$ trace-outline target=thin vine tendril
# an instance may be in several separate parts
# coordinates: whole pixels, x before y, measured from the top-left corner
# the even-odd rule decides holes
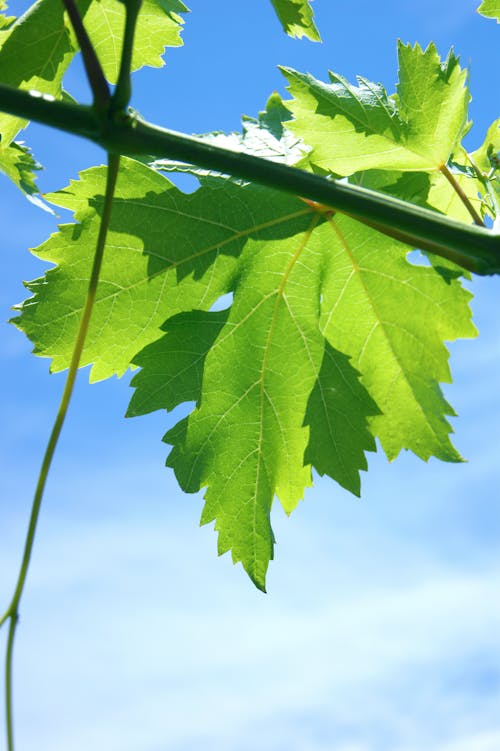
[[[72,357],[59,407],[42,462],[33,501],[21,564],[14,594],[9,606],[0,620],[0,627],[9,621],[5,666],[5,701],[7,744],[7,751],[14,751],[14,741],[12,687],[12,668],[14,640],[19,614],[19,606],[26,580],[35,537],[40,508],[48,474],[69,406],[87,334],[95,300],[111,213],[119,166],[120,155],[109,153],[104,205],[87,293],[74,346]]]
[[[108,150],[108,165],[103,209],[89,283],[65,385],[56,417],[47,445],[40,470],[34,496],[21,564],[13,597],[8,608],[0,619],[0,627],[9,621],[5,665],[5,700],[7,751],[14,751],[13,697],[12,672],[14,640],[19,616],[19,607],[25,584],[32,552],[40,509],[47,478],[71,399],[95,301],[111,214],[120,161],[120,154]],[[130,72],[135,30],[142,0],[122,0],[126,7],[126,16],[119,79],[112,98],[97,56],[83,24],[78,8],[73,0],[63,0],[82,50],[88,79],[94,95],[94,110],[101,115],[101,124],[115,114],[123,116],[131,96]]]

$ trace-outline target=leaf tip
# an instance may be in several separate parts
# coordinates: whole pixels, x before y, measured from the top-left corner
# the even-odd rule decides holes
[[[267,594],[266,583],[265,579],[253,574],[245,567],[244,567],[249,577],[254,585],[258,590],[264,594]]]

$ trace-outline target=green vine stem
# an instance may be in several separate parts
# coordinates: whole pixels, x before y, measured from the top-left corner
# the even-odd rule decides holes
[[[5,699],[7,742],[7,751],[14,751],[13,713],[12,708],[12,667],[14,638],[18,620],[19,606],[26,580],[35,536],[40,509],[47,478],[68,409],[72,394],[80,361],[88,330],[94,304],[109,224],[119,165],[120,156],[108,153],[108,168],[103,211],[86,298],[73,351],[72,357],[59,407],[46,449],[42,463],[34,496],[20,569],[14,593],[10,605],[0,620],[0,626],[9,621],[9,626],[5,666]]]
[[[407,243],[413,247],[429,251],[452,261],[467,270],[482,275],[500,274],[500,233],[485,228],[462,223],[427,209],[407,203],[399,199],[357,186],[329,179],[301,170],[251,155],[220,148],[196,138],[152,125],[136,117],[117,112],[113,117],[99,117],[93,108],[49,99],[38,93],[19,90],[0,84],[0,111],[30,119],[90,139],[108,151],[132,156],[149,155],[179,160],[255,182],[318,202],[355,218]]]

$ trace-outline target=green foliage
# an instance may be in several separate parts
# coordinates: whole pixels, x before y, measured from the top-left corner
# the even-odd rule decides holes
[[[122,157],[97,294],[79,365],[92,365],[91,380],[97,381],[138,367],[128,417],[192,402],[191,412],[164,435],[171,448],[167,461],[185,492],[205,491],[202,523],[215,522],[220,553],[231,551],[233,561],[241,562],[256,585],[263,590],[274,543],[270,514],[275,497],[290,514],[317,473],[328,476],[357,496],[360,492],[360,471],[367,469],[366,452],[376,450],[376,438],[391,461],[406,449],[423,459],[462,460],[451,442],[447,417],[454,414],[439,385],[451,381],[446,342],[476,335],[469,314],[470,293],[462,287],[463,268],[435,255],[429,264],[414,263],[402,234],[393,238],[314,202],[184,162],[151,156],[150,161]],[[467,74],[451,51],[443,61],[432,43],[427,49],[399,43],[399,81],[394,94],[360,76],[356,86],[333,72],[328,83],[285,67],[291,99],[284,103],[276,92],[256,118],[244,117],[242,133],[210,133],[198,138],[203,144],[306,169],[384,193],[467,223],[498,215],[498,121],[490,127],[483,145],[470,155],[461,143],[469,127]],[[75,223],[65,224],[33,252],[54,267],[27,286],[31,293],[13,322],[32,340],[37,354],[50,358],[53,372],[70,367],[87,296],[96,243],[105,214],[106,167],[94,167],[46,199],[57,206],[74,211]],[[37,90],[61,100],[64,74],[79,46],[59,0],[40,0],[15,24],[1,16],[0,80],[11,86]],[[139,18],[132,68],[161,65],[164,47],[179,45],[184,5],[180,0],[145,0]],[[110,83],[117,80],[126,5],[114,0],[79,0],[79,8]],[[0,167],[25,193],[35,194],[34,172],[38,167],[26,148],[11,141],[27,121],[18,116],[1,115]],[[272,0],[287,34],[319,40],[310,4],[302,0]],[[186,195],[160,172],[190,171],[200,181],[197,190]],[[484,2],[480,11],[493,13],[493,4]]]
[[[222,132],[203,134],[199,138],[213,145],[290,165],[298,164],[308,152],[309,148],[286,127],[283,122],[291,117],[291,113],[285,106],[280,96],[275,92],[269,97],[265,109],[255,118],[244,115],[242,123],[242,132],[226,134]],[[172,160],[160,159],[151,164],[157,169],[164,171],[186,171],[200,175],[207,174],[206,170]]]
[[[271,0],[272,3],[285,32],[293,37],[300,38],[305,37],[313,41],[320,41],[320,36],[313,19],[313,12],[309,0]]]
[[[6,146],[0,141],[0,170],[18,187],[24,192],[30,196],[39,192],[35,182],[35,171],[41,169],[40,165],[34,160],[29,149],[21,143],[13,142]]]
[[[322,172],[346,175],[369,169],[409,171],[434,171],[445,165],[464,133],[469,94],[465,85],[466,72],[460,69],[457,58],[451,52],[443,63],[433,44],[424,51],[417,45],[413,47],[400,43],[398,47],[399,65],[399,82],[396,95],[388,96],[384,88],[363,78],[358,78],[359,86],[354,86],[341,76],[330,72],[330,84],[321,83],[309,75],[283,68],[293,99],[285,104],[295,117],[288,127],[314,149],[310,158],[311,165]]]
[[[0,32],[0,80],[4,83],[17,88],[32,89],[57,98],[61,97],[62,79],[76,51],[71,41],[71,36],[64,22],[64,11],[62,3],[57,0],[39,0],[7,30]],[[0,131],[3,143],[9,143],[26,124],[24,119],[0,113]]]
[[[484,173],[489,173],[492,169],[495,173],[499,167],[500,137],[500,119],[493,122],[488,130],[483,144],[475,151],[471,155],[476,163]]]
[[[499,0],[483,0],[478,10],[481,14],[487,17],[495,18],[500,24],[500,4]]]
[[[478,193],[482,196],[482,200],[486,210],[495,220],[495,225],[498,225],[500,214],[500,120],[495,120],[488,130],[483,144],[475,151],[471,155],[471,160],[476,167],[476,171],[480,172],[482,178]]]
[[[461,460],[450,442],[446,416],[454,413],[439,391],[438,383],[451,380],[443,341],[474,335],[468,308],[469,293],[461,288],[456,271],[415,266],[406,261],[407,248],[346,217],[341,218],[279,193],[219,176],[202,176],[199,190],[187,196],[150,168],[133,160],[123,160],[97,300],[81,364],[93,363],[92,381],[124,372],[131,363],[143,367],[128,415],[174,406],[186,400],[198,403],[193,413],[164,438],[174,446],[168,461],[184,490],[194,492],[207,487],[202,522],[216,521],[220,553],[231,549],[234,561],[241,561],[256,585],[264,589],[265,574],[274,546],[269,514],[275,494],[289,514],[311,484],[311,466],[359,494],[359,469],[366,469],[365,450],[374,450],[373,436],[378,436],[390,460],[405,448],[425,459]],[[37,353],[52,357],[53,370],[68,367],[89,279],[93,247],[102,212],[104,167],[85,171],[79,180],[48,199],[74,212],[79,224],[63,226],[35,253],[58,266],[28,286],[35,296],[27,300],[16,323],[34,341]],[[235,296],[228,313],[210,313],[213,302],[229,291]],[[182,387],[183,374],[196,371]],[[157,342],[163,327],[169,332]]]
[[[68,67],[79,48],[61,0],[38,0],[30,9],[12,25],[3,30],[0,25],[0,81],[13,87],[38,91],[58,99],[62,98],[62,81]],[[140,16],[139,32],[134,50],[133,70],[146,66],[160,67],[163,63],[162,56],[165,46],[177,46],[182,43],[180,37],[182,20],[179,14],[188,10],[180,0],[144,0]],[[117,77],[121,48],[125,9],[114,0],[79,0],[78,5],[109,81],[114,83]],[[0,113],[0,132],[3,142],[9,143],[26,124],[27,120]]]
[[[137,390],[129,414],[163,407],[168,409],[187,398],[199,404],[190,416],[168,433],[164,439],[175,446],[168,460],[184,490],[192,493],[207,485],[202,523],[216,520],[220,554],[231,548],[234,562],[241,560],[254,582],[263,589],[273,541],[268,514],[275,494],[289,514],[312,482],[309,463],[355,493],[359,493],[359,469],[366,469],[364,450],[375,450],[371,434],[378,435],[390,459],[407,447],[426,460],[431,454],[448,461],[461,460],[449,441],[445,415],[453,413],[436,384],[450,379],[443,340],[474,335],[467,304],[469,296],[450,275],[407,263],[405,248],[346,218],[323,220],[313,213],[304,232],[280,240],[248,241],[240,259],[232,305],[228,313],[194,313],[175,322],[175,337],[166,323],[168,333],[135,360],[144,370],[134,381]],[[197,369],[204,368],[200,391],[178,389],[179,402],[173,403],[170,383],[179,381],[179,372],[189,371],[183,347],[188,347]],[[199,327],[207,327],[206,339],[193,349]],[[166,399],[158,402],[163,383],[167,384]]]
[[[6,15],[7,9],[7,4],[4,0],[0,0],[0,30],[8,28],[14,21],[15,17]]]
[[[398,43],[399,80],[393,93],[361,76],[355,86],[340,74],[330,73],[328,83],[283,66],[291,99],[285,103],[275,91],[258,117],[243,117],[242,133],[210,133],[194,138],[146,124],[130,107],[130,73],[145,66],[161,68],[166,47],[179,47],[186,8],[181,0],[38,0],[19,18],[8,15],[6,0],[0,1],[0,170],[33,202],[49,210],[38,195],[35,174],[41,167],[17,135],[32,119],[93,140],[107,151],[107,165],[85,170],[67,186],[43,198],[75,216],[32,252],[51,267],[42,277],[26,284],[31,296],[18,306],[13,323],[31,339],[36,354],[51,359],[51,371],[69,370],[38,477],[21,565],[10,603],[0,619],[0,627],[8,623],[5,696],[8,751],[14,750],[12,711],[12,659],[14,639],[44,489],[79,367],[90,365],[91,382],[136,370],[127,417],[184,407],[184,416],[162,438],[170,447],[167,462],[184,491],[205,493],[201,524],[215,523],[219,554],[229,552],[263,592],[274,549],[271,511],[275,498],[289,515],[313,483],[314,473],[327,476],[358,497],[361,492],[360,474],[378,443],[390,461],[406,449],[423,460],[462,461],[450,439],[452,410],[440,387],[451,380],[446,342],[476,336],[469,308],[471,293],[462,284],[470,272],[500,274],[500,119],[491,125],[481,146],[469,154],[463,140],[470,128],[468,75],[452,51],[442,60],[433,42],[426,48]],[[320,42],[309,0],[270,0],[286,34]],[[67,70],[81,46],[92,102],[81,106],[63,89]],[[199,183],[193,193],[185,193],[163,175],[188,171]],[[482,0],[479,12],[500,22],[500,0]],[[414,254],[416,245],[428,255]]]
[[[175,47],[182,44],[180,33],[183,24],[181,13],[187,12],[187,7],[179,0],[143,0],[139,18],[132,62],[132,70],[137,70],[145,66],[160,68],[164,63],[162,57],[166,46]],[[89,5],[88,0],[83,1],[89,6],[84,18],[92,42],[108,80],[112,83],[116,83],[120,64],[121,46],[125,16],[125,8],[114,0],[99,0]]]

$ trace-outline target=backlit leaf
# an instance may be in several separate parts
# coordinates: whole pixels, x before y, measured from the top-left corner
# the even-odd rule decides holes
[[[181,33],[183,21],[180,14],[187,12],[187,7],[179,0],[143,0],[137,26],[132,64],[132,70],[137,70],[145,66],[160,67],[164,64],[163,57],[165,47],[176,47],[182,44]],[[125,14],[125,6],[113,0],[94,0],[85,14],[84,18],[89,34],[107,78],[112,83],[116,82],[119,70]]]
[[[78,49],[78,44],[61,0],[39,0],[11,26],[0,31],[0,82],[18,88],[39,91],[59,99],[62,95],[62,83],[65,72]],[[180,35],[183,21],[180,14],[188,10],[180,0],[143,0],[134,49],[133,70],[146,66],[160,67],[163,63],[162,56],[166,46],[179,46],[182,42]],[[116,82],[120,57],[125,14],[124,6],[115,0],[78,0],[78,7],[106,74],[111,82]],[[0,132],[5,143],[9,143],[26,124],[27,120],[0,113]]]
[[[273,6],[285,32],[290,36],[299,38],[306,37],[312,41],[320,41],[320,36],[313,19],[313,12],[310,4],[310,0],[271,0]]]
[[[63,76],[75,53],[70,33],[65,25],[63,4],[58,0],[39,0],[9,28],[0,32],[0,81],[10,86],[27,90],[33,89],[57,98],[60,97]],[[27,123],[24,119],[0,113],[0,131],[3,143],[7,145]]]
[[[440,391],[439,383],[451,380],[444,341],[475,335],[468,308],[469,294],[462,289],[455,270],[412,265],[406,260],[407,248],[351,220],[312,211],[306,228],[275,239],[248,239],[240,255],[230,288],[234,296],[229,310],[185,313],[164,323],[166,334],[133,359],[143,369],[134,379],[135,392],[128,415],[159,409],[170,410],[185,400],[195,402],[195,410],[167,433],[165,441],[174,445],[168,460],[185,492],[195,492],[206,487],[202,523],[214,522],[219,535],[219,553],[231,550],[234,561],[241,561],[256,585],[264,589],[267,566],[272,557],[274,537],[269,519],[275,495],[289,514],[311,482],[311,465],[321,474],[327,474],[355,494],[360,494],[359,471],[366,468],[365,451],[374,450],[373,434],[378,436],[389,458],[408,448],[425,460],[433,455],[447,461],[461,461],[449,439],[450,427],[445,417],[454,413]]]
[[[323,294],[321,326],[331,345],[348,355],[353,366],[362,373],[362,381],[382,413],[371,420],[373,433],[378,436],[389,459],[394,459],[404,447],[426,461],[432,454],[445,461],[459,461],[460,457],[449,441],[450,427],[445,417],[454,413],[439,390],[439,382],[449,382],[451,378],[448,363],[448,353],[443,342],[475,335],[468,307],[470,294],[461,287],[453,271],[438,273],[432,268],[412,265],[406,260],[403,246],[346,217],[331,220],[316,233],[327,234],[330,252],[327,256]]]
[[[13,181],[15,185],[28,195],[33,195],[38,193],[35,172],[39,170],[40,166],[33,158],[28,148],[20,143],[13,142],[5,148],[0,141],[0,170]]]
[[[0,30],[8,28],[15,20],[15,17],[6,15],[7,13],[7,4],[4,0],[0,0]]]
[[[500,23],[500,0],[483,0],[479,8],[478,7],[478,12],[487,17],[494,18]]]
[[[285,103],[295,118],[286,126],[313,148],[308,160],[313,168],[341,175],[350,175],[361,170],[374,169],[409,171],[433,171],[446,164],[462,136],[465,126],[469,95],[465,84],[466,72],[460,69],[457,59],[451,52],[443,63],[432,43],[424,52],[419,46],[399,45],[399,67],[400,77],[396,95],[388,96],[383,87],[358,76],[358,86],[351,85],[345,78],[331,72],[328,84],[288,68],[282,68],[293,99]]]

